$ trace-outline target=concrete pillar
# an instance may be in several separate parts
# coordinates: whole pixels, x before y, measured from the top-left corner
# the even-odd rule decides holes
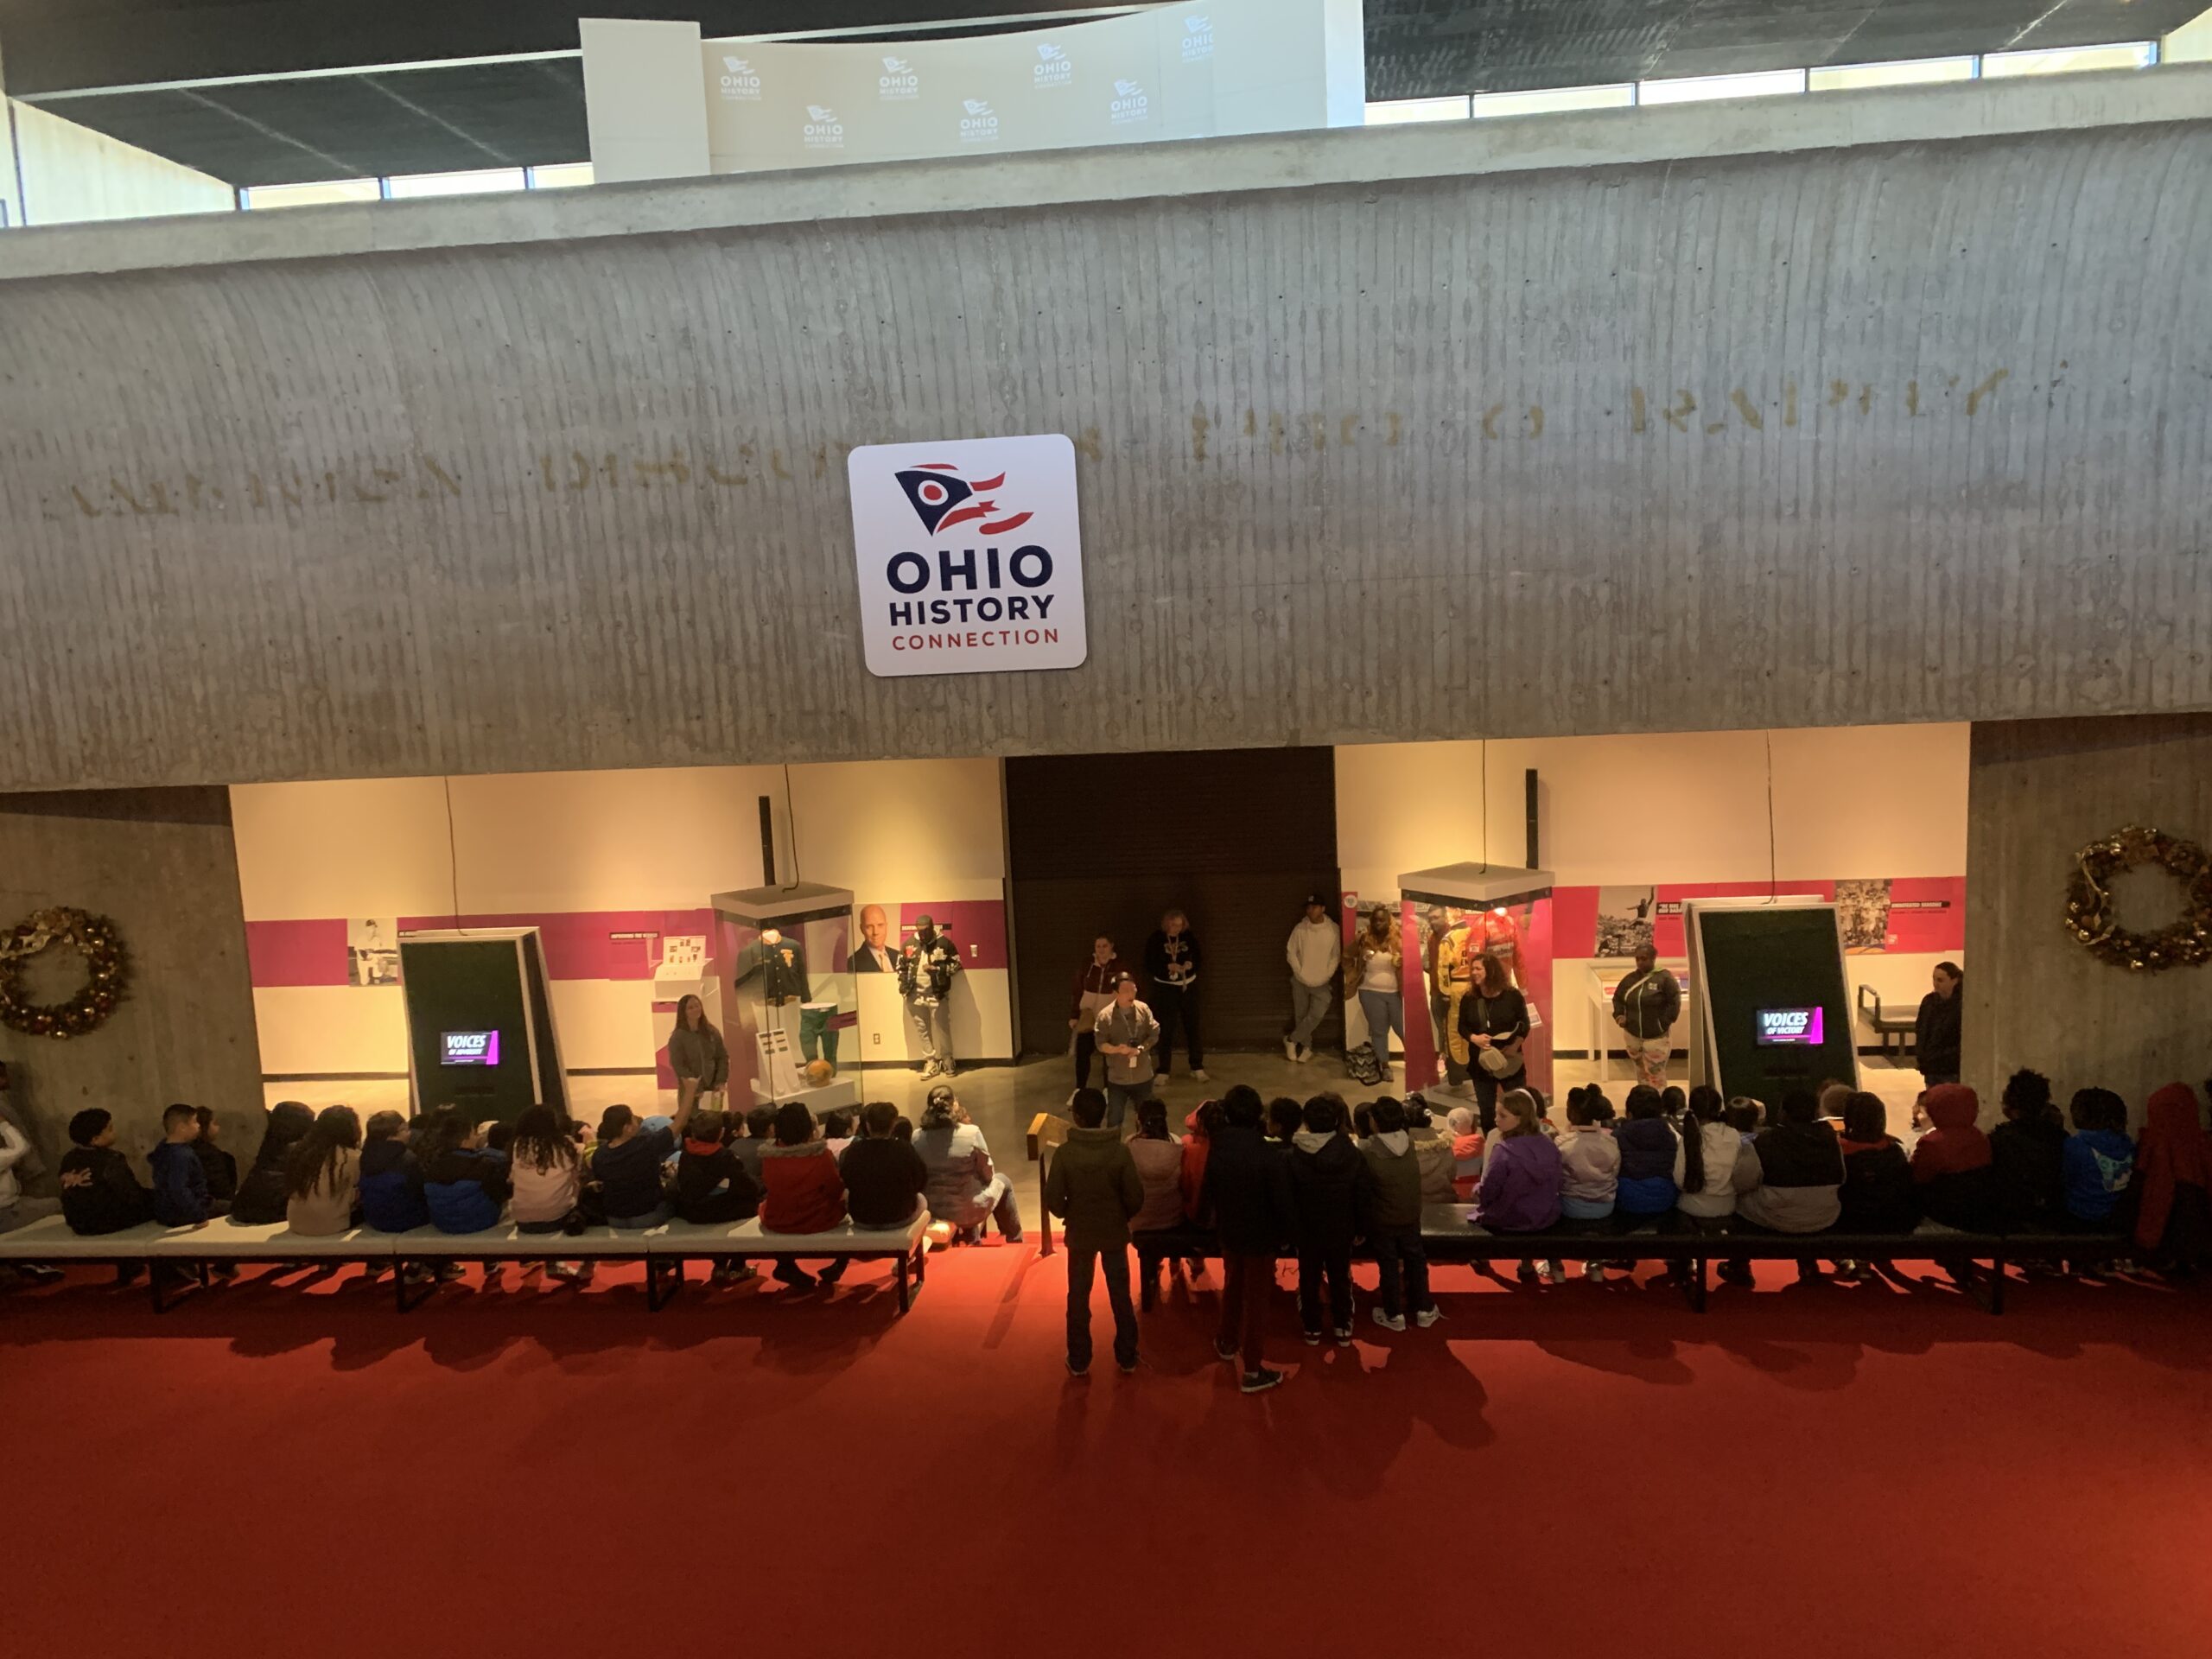
[[[27,1116],[51,1179],[72,1115],[90,1105],[116,1115],[119,1144],[138,1162],[158,1138],[161,1111],[173,1101],[215,1108],[222,1121],[225,1144],[245,1166],[258,1145],[263,1119],[258,1051],[228,791],[221,786],[0,795],[0,931],[7,931],[42,906],[67,906],[111,917],[118,925],[130,971],[125,999],[96,1031],[60,1041],[0,1027],[0,1055],[10,1067],[12,1103]],[[65,1001],[83,982],[75,963],[57,949],[35,958],[26,977],[40,1001]]]
[[[2139,1123],[2148,1092],[2170,1081],[2202,1084],[2212,1059],[2212,965],[2137,973],[2096,958],[2064,928],[2067,887],[2082,847],[2129,823],[2154,827],[2200,843],[2212,843],[2212,715],[1977,723],[1971,733],[1963,1080],[1982,1091],[1985,1122],[1994,1121],[1996,1092],[2013,1070],[2025,1065],[2048,1074],[2063,1103],[2076,1088],[2103,1085],[2120,1092]],[[2180,885],[2155,872],[2126,884],[2123,924],[2151,931],[2180,912]]]

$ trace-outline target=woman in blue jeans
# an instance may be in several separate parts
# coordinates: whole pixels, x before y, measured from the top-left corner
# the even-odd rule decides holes
[[[1345,961],[1344,979],[1347,997],[1356,995],[1366,1022],[1367,1034],[1384,1083],[1392,1078],[1390,1039],[1393,1033],[1403,1044],[1402,943],[1387,909],[1379,904],[1372,908]]]

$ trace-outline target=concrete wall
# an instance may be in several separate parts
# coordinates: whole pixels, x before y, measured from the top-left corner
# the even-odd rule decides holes
[[[118,923],[131,969],[128,995],[98,1031],[62,1042],[0,1028],[0,1055],[10,1064],[16,1103],[27,1110],[50,1170],[65,1147],[67,1119],[89,1105],[116,1114],[120,1143],[137,1158],[158,1140],[161,1110],[178,1100],[217,1109],[228,1146],[245,1164],[258,1144],[264,1116],[236,856],[226,791],[217,788],[0,796],[0,926],[10,927],[37,908],[62,904],[110,916]],[[33,961],[27,982],[41,1001],[65,1001],[84,981],[71,952],[51,950]]]
[[[1972,737],[1968,811],[1968,957],[1963,1079],[1982,1090],[1986,1109],[2011,1070],[2025,1065],[2048,1073],[2063,1099],[2077,1088],[2101,1084],[2120,1091],[2139,1123],[2149,1091],[2171,1080],[2199,1084],[2212,1068],[2212,966],[2142,974],[2105,964],[2063,931],[2066,890],[2081,847],[2130,823],[2156,827],[2202,844],[2212,843],[2212,716],[2148,721],[2052,721],[1977,725]],[[2179,912],[2178,886],[2161,874],[2137,875],[2120,896],[2124,924],[2143,930],[2160,925]]]
[[[111,232],[0,250],[0,270],[79,272],[0,283],[0,615],[12,639],[0,700],[21,740],[0,755],[0,784],[268,779],[2004,718],[2212,708],[2202,503],[2211,497],[2212,71],[2189,68],[2068,86],[1944,87],[1579,116],[1511,133],[1401,128],[1116,153],[1108,159],[854,168],[854,177],[618,187],[539,201],[318,213],[172,235],[162,247]],[[861,667],[842,454],[850,444],[1041,430],[1077,440],[1089,563],[1090,663],[1075,672],[882,683]]]
[[[29,105],[15,103],[11,110],[19,153],[24,224],[47,226],[236,211],[236,192],[224,181]]]

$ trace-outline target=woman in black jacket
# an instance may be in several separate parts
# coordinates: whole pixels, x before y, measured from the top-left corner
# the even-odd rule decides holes
[[[264,1137],[251,1168],[238,1186],[230,1211],[232,1221],[247,1224],[275,1224],[286,1221],[288,1203],[287,1169],[292,1151],[315,1125],[315,1113],[302,1103],[286,1101],[270,1109]]]
[[[1459,1006],[1459,1033],[1469,1044],[1471,1078],[1475,1086],[1480,1127],[1485,1137],[1494,1131],[1496,1100],[1502,1091],[1526,1087],[1522,1045],[1532,1028],[1526,1000],[1497,957],[1484,953],[1475,959],[1472,983]]]
[[[1933,989],[1922,1000],[1916,1020],[1916,1059],[1926,1089],[1960,1081],[1961,1066],[1962,993],[1962,970],[1953,962],[1937,963],[1932,973]]]

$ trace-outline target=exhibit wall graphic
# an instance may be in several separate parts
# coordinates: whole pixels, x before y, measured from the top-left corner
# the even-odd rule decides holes
[[[1213,0],[991,35],[869,42],[724,39],[697,41],[698,79],[685,86],[664,23],[592,20],[583,32],[587,101],[600,180],[662,175],[696,131],[703,99],[706,156],[689,170],[727,173],[1361,124],[1364,116],[1364,44],[1360,0]],[[678,139],[667,146],[639,142],[657,126]]]

